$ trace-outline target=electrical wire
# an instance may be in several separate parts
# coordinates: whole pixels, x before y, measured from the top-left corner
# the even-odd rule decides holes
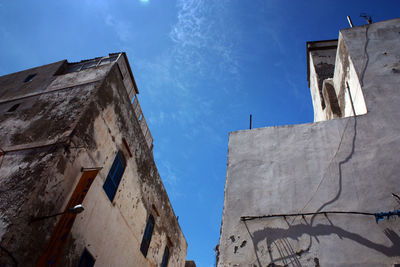
[[[245,221],[259,219],[267,218],[282,217],[286,219],[286,217],[307,216],[313,216],[317,215],[322,214],[326,216],[328,214],[350,214],[368,216],[374,216],[376,220],[376,224],[377,223],[381,220],[382,220],[386,217],[388,219],[393,216],[397,216],[400,217],[400,210],[393,210],[395,211],[381,212],[372,213],[370,212],[348,211],[325,211],[315,212],[301,213],[279,214],[275,214],[256,216],[244,216],[240,217],[241,221]]]
[[[330,161],[324,172],[324,173],[316,189],[310,198],[304,206],[300,211],[303,211],[309,204],[315,196],[326,177],[327,171],[330,167],[333,161],[336,157],[342,145],[343,139],[350,121],[350,117],[347,121],[343,131],[341,135],[339,144],[337,149]],[[363,65],[362,73],[360,78],[360,82],[361,90],[363,89],[364,85],[364,77],[369,61],[369,56],[367,50],[367,48],[369,41],[368,35],[369,25],[367,25],[365,33],[365,43],[363,51],[364,53],[363,58],[365,58],[365,62],[364,60]],[[354,107],[352,104],[353,109],[353,113],[354,119],[355,121],[357,115],[355,111]],[[348,89],[350,98],[350,99],[353,103],[350,92],[350,87],[349,89],[348,84],[346,81]],[[360,90],[357,90],[354,99],[357,99],[358,94]]]
[[[322,211],[320,212],[315,212],[301,213],[281,214],[275,214],[256,216],[242,216],[241,219],[243,221],[258,219],[266,218],[281,217],[286,217],[305,216],[315,215],[324,214],[322,215],[331,214],[353,214],[357,215],[374,216],[377,214],[373,213],[366,212],[348,211]]]

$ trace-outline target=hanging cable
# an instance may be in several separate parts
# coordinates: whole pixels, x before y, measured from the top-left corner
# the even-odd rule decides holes
[[[377,224],[381,219],[382,221],[385,217],[388,219],[393,216],[397,216],[400,217],[400,210],[397,210],[393,211],[384,212],[372,213],[368,212],[348,211],[326,211],[314,212],[302,213],[280,214],[275,214],[256,216],[244,216],[240,217],[241,221],[245,221],[259,219],[267,218],[280,217],[291,217],[302,216],[302,217],[306,216],[324,214],[322,215],[333,214],[352,214],[356,215],[373,216],[375,217]]]

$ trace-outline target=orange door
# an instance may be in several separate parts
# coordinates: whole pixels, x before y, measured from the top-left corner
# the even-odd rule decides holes
[[[47,244],[36,265],[37,267],[46,266],[54,266],[59,258],[66,243],[69,234],[71,230],[77,214],[67,212],[62,215],[53,231],[51,236]],[[90,187],[98,172],[98,170],[91,170],[89,171],[84,171],[66,207],[65,211],[77,205],[82,203]]]

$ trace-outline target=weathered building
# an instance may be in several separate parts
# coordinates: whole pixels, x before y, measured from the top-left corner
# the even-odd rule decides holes
[[[400,206],[400,166],[398,156],[400,149],[400,18],[387,21],[341,30],[338,40],[333,40],[307,43],[308,76],[315,113],[315,123],[264,128],[239,131],[230,133],[223,217],[219,245],[218,266],[391,266],[400,264],[400,231],[398,218]]]
[[[117,266],[185,266],[187,245],[154,162],[152,151],[153,140],[144,118],[136,95],[138,90],[125,53],[115,53],[108,56],[69,64],[66,60],[0,77],[0,241],[0,266],[7,266]],[[83,205],[84,211],[78,214],[79,207],[73,208],[79,204]]]
[[[185,267],[196,267],[196,265],[194,261],[192,260],[187,260],[185,264]]]

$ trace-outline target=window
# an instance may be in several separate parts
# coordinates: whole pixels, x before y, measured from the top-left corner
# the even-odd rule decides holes
[[[85,248],[82,254],[78,264],[78,267],[93,267],[95,263],[95,259],[94,258],[86,248]]]
[[[121,54],[122,53],[118,53],[114,54],[111,54],[108,56],[100,58],[101,57],[88,60],[84,60],[80,62],[74,63],[67,63],[62,70],[55,75],[58,75],[65,74],[79,71],[104,65],[109,64],[117,60]]]
[[[31,74],[29,75],[25,78],[24,83],[26,83],[32,81],[33,79],[37,74]]]
[[[12,112],[16,110],[19,106],[21,104],[18,103],[14,105],[6,112]]]
[[[166,267],[168,266],[169,256],[169,250],[168,246],[165,246],[165,248],[162,260],[161,267]]]
[[[82,66],[81,70],[90,69],[88,68],[96,67],[99,62],[97,61],[91,61],[87,63],[86,63]]]
[[[125,159],[121,151],[119,151],[116,156],[103,186],[103,188],[111,202],[112,202],[114,198],[119,184],[123,175],[125,169],[126,163]]]
[[[150,215],[147,222],[140,248],[141,251],[145,258],[147,255],[148,249],[150,244],[153,231],[155,223],[154,218],[152,215]]]

